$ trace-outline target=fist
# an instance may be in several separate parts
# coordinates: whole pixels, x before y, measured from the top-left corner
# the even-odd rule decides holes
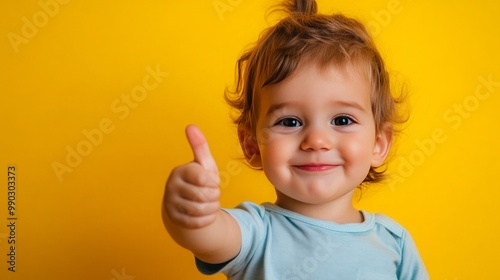
[[[189,143],[194,155],[194,161],[177,167],[173,169],[167,181],[164,199],[164,206],[166,215],[172,223],[183,228],[195,229],[204,227],[214,222],[220,207],[219,199],[220,197],[220,179],[217,166],[210,152],[206,139],[200,130],[195,125],[191,125],[186,128],[186,135]]]

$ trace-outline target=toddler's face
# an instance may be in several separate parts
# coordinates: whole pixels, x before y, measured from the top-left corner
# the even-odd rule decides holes
[[[278,204],[302,203],[318,204],[344,200],[351,204],[352,191],[365,179],[371,166],[379,166],[385,158],[384,142],[377,137],[370,99],[371,86],[368,78],[353,68],[329,66],[321,70],[316,64],[310,63],[301,66],[294,74],[278,84],[266,87],[261,91],[259,112],[256,132],[261,164],[266,175],[277,190]]]

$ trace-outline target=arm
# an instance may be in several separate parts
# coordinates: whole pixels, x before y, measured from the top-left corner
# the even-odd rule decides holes
[[[194,126],[188,126],[185,131],[194,154],[195,161],[175,168],[171,173],[167,182],[162,207],[162,215],[164,224],[171,237],[181,246],[192,251],[195,256],[206,263],[222,263],[235,257],[239,252],[241,245],[241,234],[238,223],[228,214],[220,209],[219,199],[220,195],[218,170],[215,162],[210,153],[208,145],[201,131]]]

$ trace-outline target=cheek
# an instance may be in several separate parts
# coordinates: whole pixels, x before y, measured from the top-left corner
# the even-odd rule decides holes
[[[357,136],[355,137],[347,137],[350,139],[345,139],[340,143],[342,143],[338,148],[342,156],[347,162],[350,166],[358,165],[360,168],[369,169],[371,163],[371,159],[373,152],[374,144],[368,140],[372,138],[366,137],[361,137]]]
[[[287,150],[289,150],[289,145],[287,145],[286,141],[282,141],[279,139],[274,138],[269,138],[259,143],[259,147],[261,152],[262,159],[266,165],[273,165],[286,159]]]
[[[293,156],[296,149],[296,143],[287,139],[282,137],[272,136],[267,135],[267,137],[259,137],[258,141],[261,154],[261,157],[264,169],[273,170],[277,170],[289,161],[292,156]]]
[[[261,157],[263,170],[265,174],[268,179],[274,186],[278,186],[282,185],[282,180],[287,177],[287,173],[285,170],[285,164],[289,159],[286,155],[285,149],[280,141],[273,140],[269,140],[264,143],[259,143],[261,153]]]

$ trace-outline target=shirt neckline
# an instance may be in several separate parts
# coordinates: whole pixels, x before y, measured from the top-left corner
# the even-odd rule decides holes
[[[261,205],[268,211],[284,216],[288,218],[315,226],[323,228],[334,231],[347,232],[353,233],[354,232],[365,232],[373,229],[375,222],[375,215],[371,213],[361,210],[360,211],[364,217],[364,221],[360,223],[353,223],[341,224],[330,221],[313,218],[306,216],[300,214],[280,207],[272,203],[266,202]]]

